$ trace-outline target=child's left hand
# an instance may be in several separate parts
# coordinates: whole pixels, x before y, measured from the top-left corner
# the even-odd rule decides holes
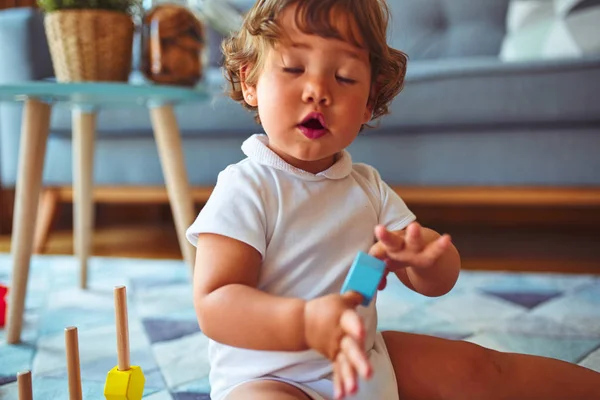
[[[430,236],[420,224],[413,222],[404,231],[389,231],[384,226],[380,225],[375,228],[375,234],[378,240],[369,250],[369,254],[382,260],[386,261],[386,267],[389,272],[396,272],[402,269],[409,267],[420,269],[426,269],[432,267],[448,248],[451,244],[451,240],[449,235],[443,235],[436,239],[430,241]],[[385,275],[379,286],[379,291],[386,287],[386,281]]]

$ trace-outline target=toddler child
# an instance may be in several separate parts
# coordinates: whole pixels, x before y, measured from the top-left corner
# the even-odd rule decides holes
[[[209,339],[211,399],[330,399],[353,395],[361,399],[502,399],[600,398],[600,374],[572,364],[546,358],[496,352],[471,343],[398,332],[378,332],[375,302],[363,307],[359,293],[339,293],[352,261],[360,250],[386,261],[387,270],[395,274],[408,288],[426,296],[441,296],[453,288],[460,271],[460,257],[449,237],[417,224],[415,216],[372,166],[352,162],[346,149],[369,122],[388,113],[388,105],[402,88],[407,56],[387,45],[388,11],[384,0],[259,0],[247,15],[240,31],[224,43],[225,69],[231,84],[231,97],[253,111],[266,134],[254,134],[241,145],[246,159],[223,170],[209,200],[187,232],[187,237],[197,248],[194,276],[194,302],[200,327]]]

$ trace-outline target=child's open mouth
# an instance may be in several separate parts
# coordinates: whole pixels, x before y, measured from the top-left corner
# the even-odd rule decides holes
[[[315,112],[311,112],[313,113],[308,114],[300,124],[298,124],[298,127],[305,136],[310,139],[317,139],[321,137],[327,133],[327,129],[323,114]]]

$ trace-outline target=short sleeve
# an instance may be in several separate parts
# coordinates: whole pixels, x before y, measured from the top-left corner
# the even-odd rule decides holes
[[[380,191],[381,205],[379,216],[379,223],[385,226],[389,231],[397,230],[401,230],[407,227],[412,222],[416,220],[416,216],[410,210],[402,199],[386,182],[382,180],[378,172],[375,171],[375,175],[376,183]]]
[[[229,166],[219,174],[217,182],[211,195],[195,220],[185,233],[189,242],[196,246],[199,235],[203,233],[217,234],[235,239],[245,243],[255,248],[264,257],[266,250],[266,218],[259,184],[253,179],[240,172],[235,166]]]

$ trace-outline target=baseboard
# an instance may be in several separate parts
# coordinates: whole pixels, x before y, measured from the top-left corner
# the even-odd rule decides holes
[[[597,228],[600,224],[600,187],[583,188],[579,187],[455,187],[430,187],[401,186],[393,188],[416,214],[421,221],[431,225],[491,226],[506,227],[518,226],[553,227],[584,227]],[[156,222],[171,218],[167,192],[164,187],[134,187],[98,186],[94,188],[94,199],[98,206],[97,221],[102,221],[102,225],[110,225],[114,222],[133,221]],[[0,193],[0,232],[6,233],[10,231],[14,198],[14,189],[2,189]],[[71,212],[64,212],[65,207],[70,207],[73,201],[73,191],[71,187],[48,187],[43,190],[55,190],[63,209],[58,225],[71,224]],[[194,187],[191,192],[198,209],[206,202],[212,192],[212,187]]]
[[[446,187],[438,186],[433,187],[415,186],[396,186],[392,188],[409,204],[419,206],[488,206],[512,207],[516,206],[555,207],[600,207],[600,187],[478,187],[450,186]],[[168,203],[168,197],[166,189],[162,187],[113,187],[108,186],[94,188],[94,199],[99,203],[140,203],[144,204],[159,203]],[[212,187],[196,187],[192,189],[192,194],[196,203],[204,203],[209,197],[212,192]],[[67,202],[72,202],[73,196],[73,191],[71,187],[56,187],[48,190],[56,190],[61,200]]]

